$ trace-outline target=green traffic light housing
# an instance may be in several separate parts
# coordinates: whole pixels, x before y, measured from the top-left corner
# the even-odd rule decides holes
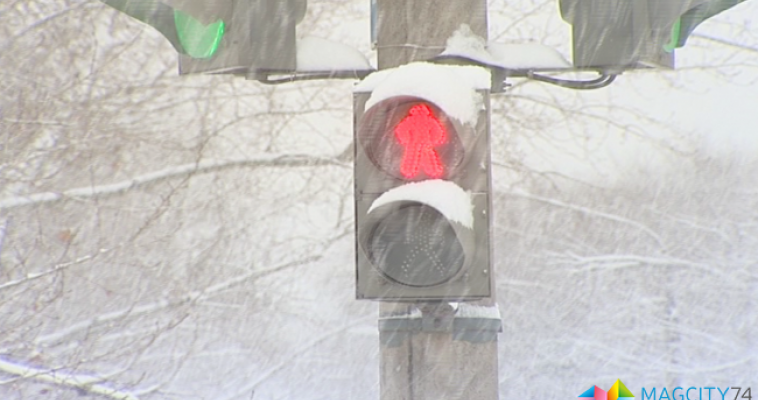
[[[746,0],[558,0],[561,14],[564,20],[572,25],[573,62],[575,68],[586,68],[615,71],[640,68],[674,68],[674,50],[683,46],[695,28],[705,20]]]
[[[706,20],[745,1],[746,0],[712,0],[693,7],[683,14],[675,23],[672,29],[671,41],[665,45],[664,49],[669,52],[673,51],[676,48],[680,48],[685,45],[687,40],[697,26]]]
[[[225,23],[222,19],[207,25],[180,11],[174,11],[174,18],[178,39],[185,52],[179,52],[194,58],[202,59],[207,58],[211,58],[218,50],[220,44],[225,32]]]
[[[204,24],[192,16],[182,11],[173,8],[159,1],[151,0],[100,0],[104,3],[130,16],[155,28],[168,40],[178,53],[194,58],[201,59],[212,58],[218,49],[225,32],[225,22],[220,19],[209,24]]]
[[[267,82],[269,74],[293,73],[297,68],[296,24],[304,19],[307,9],[307,0],[99,0],[104,3],[158,30],[178,52],[179,75],[205,73],[238,75]]]

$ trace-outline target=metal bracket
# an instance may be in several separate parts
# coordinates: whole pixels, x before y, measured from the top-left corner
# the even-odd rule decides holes
[[[380,332],[380,341],[382,345],[390,347],[398,347],[413,335],[421,332],[432,333],[451,334],[453,340],[474,343],[483,343],[495,341],[498,333],[502,331],[502,323],[498,306],[477,306],[464,303],[442,303],[424,303],[405,314],[381,317],[378,322],[378,328]]]

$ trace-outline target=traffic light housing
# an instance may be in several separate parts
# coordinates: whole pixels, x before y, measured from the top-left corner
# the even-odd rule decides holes
[[[686,12],[676,21],[672,31],[671,41],[666,48],[671,50],[684,46],[687,40],[696,27],[707,19],[719,13],[735,6],[746,0],[710,0],[693,7]]]
[[[243,74],[253,79],[273,73],[292,72],[296,70],[296,26],[304,17],[307,6],[306,0],[234,0],[229,25],[229,32],[220,44],[220,48],[216,56],[208,59],[201,59],[180,55],[179,62],[179,74],[212,73],[230,73]]]
[[[614,70],[644,67],[674,67],[674,49],[683,46],[688,36],[699,23],[708,18],[745,0],[559,0],[560,9],[563,19],[572,25],[573,58],[575,67]]]
[[[296,71],[296,45],[295,28],[297,23],[303,19],[307,6],[307,0],[100,0],[106,4],[152,26],[166,37],[179,54],[179,74],[212,73],[225,73],[245,75],[254,79],[258,76],[265,76],[270,73]]]
[[[398,93],[377,99],[378,87],[371,92],[356,91],[354,99],[355,186],[357,298],[394,301],[482,299],[491,296],[490,261],[490,167],[488,89],[466,88],[471,92],[467,97],[481,99],[471,119],[463,120],[446,104],[424,94],[425,87],[435,89],[456,85],[454,75],[451,80],[422,80],[406,94]],[[419,76],[419,70],[452,69],[461,67],[413,64],[380,73],[392,75],[381,84],[392,91],[403,74]]]
[[[178,53],[197,58],[208,58],[214,56],[222,39],[225,35],[226,23],[221,17],[229,14],[231,2],[218,5],[218,10],[214,13],[219,15],[211,21],[200,22],[199,17],[191,15],[186,12],[168,5],[164,2],[156,0],[100,0],[104,3],[140,21],[152,26],[157,30],[168,40]]]

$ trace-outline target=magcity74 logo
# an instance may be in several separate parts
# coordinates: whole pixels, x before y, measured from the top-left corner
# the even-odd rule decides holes
[[[654,387],[650,388],[642,387],[640,400],[752,400],[752,392],[750,387],[736,386],[727,386],[723,387],[715,386],[694,387],[696,386],[684,387],[677,386],[671,390],[665,387]],[[625,400],[634,398],[632,392],[618,379],[607,392],[598,386],[593,386],[578,396],[580,399],[589,400]]]

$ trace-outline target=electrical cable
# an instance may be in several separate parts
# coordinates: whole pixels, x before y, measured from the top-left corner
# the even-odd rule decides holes
[[[606,72],[599,72],[600,77],[592,80],[566,80],[533,73],[532,71],[527,71],[526,76],[528,79],[532,79],[538,81],[543,82],[570,89],[585,90],[599,89],[610,85],[616,78],[618,74],[610,74]]]
[[[258,81],[264,84],[273,85],[298,81],[332,79],[363,79],[373,71],[368,70],[366,71],[341,71],[318,73],[309,73],[300,75],[296,74],[276,79],[271,79],[267,76],[264,78],[250,78]]]
[[[579,90],[590,90],[603,88],[611,84],[619,74],[610,73],[603,71],[598,71],[600,77],[590,80],[573,80],[561,79],[535,73],[532,71],[524,71],[520,76],[537,81],[551,84],[565,88]],[[252,79],[268,85],[274,85],[299,81],[331,79],[362,79],[374,71],[370,70],[364,71],[340,71],[316,73],[295,74],[274,79],[270,79],[268,75],[258,76],[251,76],[247,79]]]

